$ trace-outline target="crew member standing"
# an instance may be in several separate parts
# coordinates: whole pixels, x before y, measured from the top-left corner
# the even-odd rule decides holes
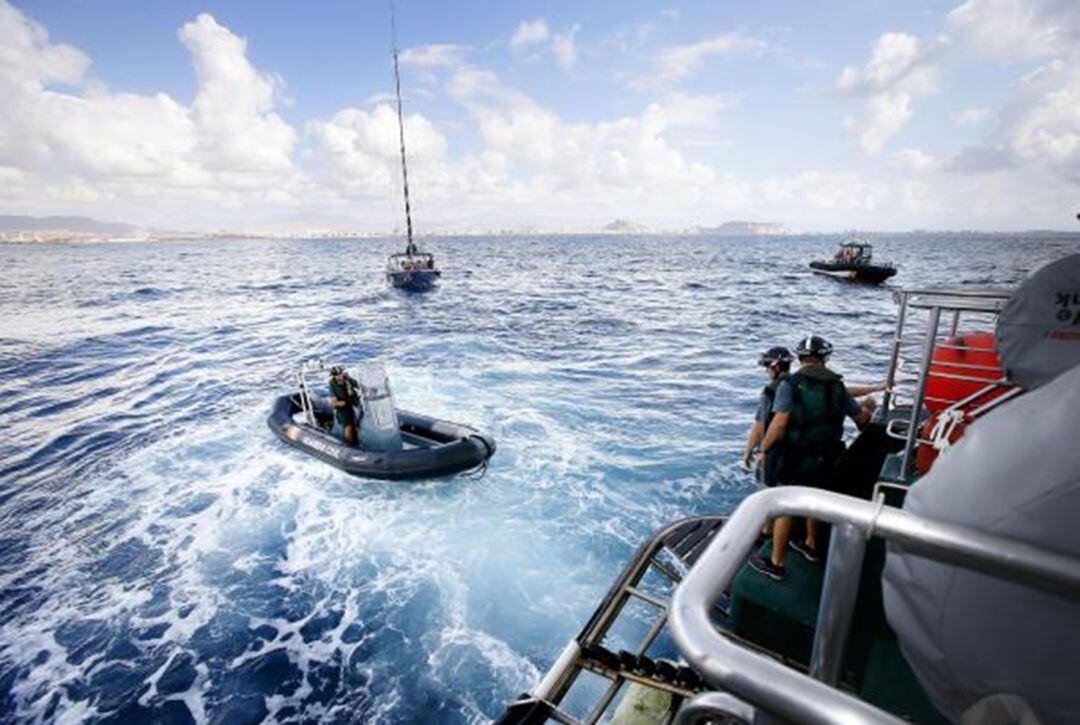
[[[793,357],[787,347],[771,347],[759,359],[759,363],[766,371],[769,381],[762,389],[754,421],[747,438],[743,459],[744,468],[750,469],[754,464],[755,455],[772,419],[773,411],[773,403],[780,380],[788,374]],[[776,453],[757,461],[756,472],[759,482],[768,487],[775,485],[775,473],[777,458]]]
[[[845,388],[841,376],[829,369],[826,363],[833,350],[832,345],[822,337],[811,335],[801,340],[795,351],[801,368],[779,381],[772,409],[773,415],[761,445],[764,456],[779,455],[776,479],[778,485],[827,487],[830,476],[844,452],[843,423],[845,416],[851,417],[859,426],[866,425],[873,411],[859,404]],[[784,579],[784,559],[792,528],[792,517],[780,517],[774,522],[772,551],[769,559],[757,556],[751,559],[751,566],[772,579]],[[790,542],[792,547],[811,562],[819,560],[818,537],[821,523],[807,518],[805,541]]]
[[[332,405],[337,423],[343,428],[345,442],[349,445],[357,445],[357,419],[356,408],[359,403],[359,386],[356,380],[347,374],[342,366],[335,366],[331,368],[329,385]]]

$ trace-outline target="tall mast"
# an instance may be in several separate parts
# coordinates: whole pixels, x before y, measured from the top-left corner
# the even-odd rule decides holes
[[[413,231],[411,219],[411,212],[406,157],[400,78],[398,59],[398,50],[396,44],[396,32],[393,3],[390,7],[392,42],[392,49],[396,95],[396,104],[399,127],[400,150],[404,196],[404,201],[407,229],[407,243],[406,254],[412,254],[417,251],[413,241]]]

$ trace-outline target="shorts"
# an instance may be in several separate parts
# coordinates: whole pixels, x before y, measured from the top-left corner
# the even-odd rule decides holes
[[[356,426],[357,418],[355,409],[351,406],[347,406],[344,408],[335,409],[335,420],[341,427]]]
[[[756,471],[756,476],[759,484],[765,487],[770,488],[778,485],[778,477],[781,459],[778,452],[770,452],[764,454],[763,460],[758,465]]]
[[[779,470],[776,476],[777,485],[795,485],[832,490],[835,484],[835,473],[844,449],[841,443],[837,449],[827,452],[803,450],[791,451],[784,451],[783,460],[777,466]]]

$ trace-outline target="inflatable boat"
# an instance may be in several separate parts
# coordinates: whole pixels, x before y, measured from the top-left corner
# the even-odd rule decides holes
[[[853,241],[842,244],[833,259],[825,261],[819,260],[810,262],[811,269],[816,273],[848,281],[872,284],[880,284],[896,274],[896,268],[889,264],[874,263],[871,244]]]
[[[305,375],[325,369],[306,367],[299,376],[300,391],[276,398],[268,421],[269,428],[284,442],[312,456],[353,475],[375,479],[402,480],[441,477],[482,468],[496,451],[496,445],[491,437],[468,426],[394,408],[380,367],[374,372],[362,372],[359,399],[361,411],[359,445],[349,445],[335,430],[335,414],[328,399],[312,396]]]

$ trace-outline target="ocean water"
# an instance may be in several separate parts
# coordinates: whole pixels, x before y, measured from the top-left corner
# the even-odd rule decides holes
[[[815,331],[835,342],[834,366],[854,383],[882,380],[895,317],[889,289],[851,286],[807,274],[806,261],[832,253],[835,238],[729,240],[704,237],[543,237],[432,240],[445,271],[441,288],[421,296],[387,289],[381,275],[386,240],[242,240],[192,243],[0,246],[0,563],[0,720],[221,722],[276,721],[476,722],[497,716],[508,700],[531,687],[591,612],[626,558],[650,531],[679,516],[729,510],[753,488],[737,461],[763,376],[754,364],[761,350]],[[272,397],[290,389],[293,368],[310,359],[384,362],[400,406],[479,426],[495,435],[500,447],[485,477],[403,483],[355,479],[281,444],[264,425]],[[877,251],[900,265],[895,285],[1016,284],[1034,267],[1080,249],[1078,238],[936,240],[905,237],[879,241]]]

